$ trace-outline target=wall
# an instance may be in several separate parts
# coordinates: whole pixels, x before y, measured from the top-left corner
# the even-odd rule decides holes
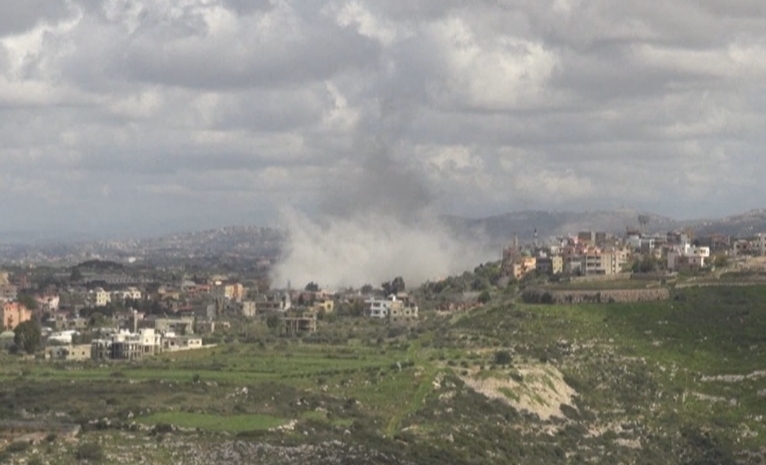
[[[670,298],[669,290],[665,288],[658,288],[654,289],[637,289],[615,290],[611,289],[605,290],[553,290],[533,289],[525,291],[523,295],[523,300],[528,303],[567,304],[590,303],[631,302],[666,300]]]

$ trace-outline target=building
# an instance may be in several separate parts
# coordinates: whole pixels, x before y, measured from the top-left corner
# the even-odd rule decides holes
[[[136,300],[141,300],[142,296],[142,292],[138,288],[134,287],[129,287],[124,290],[118,291],[113,292],[112,296],[123,300],[127,299]]]
[[[755,242],[755,247],[760,255],[762,256],[766,255],[766,234],[764,233],[758,233],[754,242]]]
[[[176,351],[198,349],[203,347],[202,338],[198,336],[179,336],[172,334],[167,334],[162,337],[162,351]]]
[[[144,319],[143,325],[151,328],[160,333],[171,333],[181,335],[189,335],[194,334],[194,317],[162,318],[149,317]]]
[[[81,345],[70,345],[46,347],[45,352],[45,359],[71,361],[79,361],[91,359],[91,344],[83,344]]]
[[[692,246],[687,242],[681,246],[671,249],[667,255],[667,266],[669,271],[674,271],[690,269],[699,269],[706,266],[706,261],[710,256],[710,247],[704,247]]]
[[[245,289],[242,284],[238,283],[230,284],[217,283],[212,289],[212,293],[214,297],[233,301],[240,302],[245,298]]]
[[[291,315],[287,314],[280,318],[280,332],[284,334],[292,335],[304,332],[307,333],[312,333],[316,332],[317,324],[317,320],[316,313],[309,311],[301,314]]]
[[[23,305],[18,302],[5,302],[2,306],[2,324],[4,329],[11,330],[15,329],[19,324],[32,319],[32,311],[28,309]]]
[[[127,331],[121,331],[106,339],[102,339],[94,340],[91,345],[91,358],[96,359],[131,360],[139,359],[145,356],[153,355],[161,352],[162,346],[162,336],[153,329],[144,328],[137,333],[131,333]]]
[[[564,270],[564,261],[563,257],[559,256],[553,256],[551,257],[547,257],[537,258],[536,263],[536,269],[539,273],[543,274],[554,275],[562,273]]]
[[[102,307],[106,306],[111,303],[111,294],[100,287],[95,289],[89,293],[89,305],[96,307]]]
[[[315,301],[312,307],[313,312],[317,312],[332,313],[334,310],[334,301],[330,299],[322,299],[320,298]]]
[[[13,301],[17,299],[17,289],[15,285],[9,284],[0,285],[0,301]]]
[[[245,300],[247,301],[242,301],[241,306],[241,312],[242,316],[249,318],[254,318],[257,314],[257,309],[256,302],[251,300]]]
[[[36,302],[37,300],[39,310],[46,313],[57,312],[59,308],[60,304],[60,297],[57,295],[46,295],[42,296],[36,297]]]
[[[406,321],[418,318],[418,307],[411,302],[408,296],[404,295],[400,298],[395,295],[392,295],[385,299],[369,299],[365,301],[367,307],[368,317],[380,319],[387,319],[391,321]]]
[[[511,272],[512,276],[516,279],[520,279],[532,271],[536,270],[537,257],[518,257],[511,266]]]
[[[395,296],[390,296],[390,298],[384,299],[369,299],[364,302],[368,306],[367,310],[368,314],[371,318],[387,319],[390,314],[392,307],[404,305],[401,301],[397,301]]]

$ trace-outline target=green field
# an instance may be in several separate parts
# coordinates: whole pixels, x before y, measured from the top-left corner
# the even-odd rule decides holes
[[[521,304],[498,294],[491,304],[468,313],[439,317],[425,309],[418,328],[396,328],[350,317],[322,325],[313,338],[253,338],[232,331],[233,342],[210,349],[164,355],[137,363],[54,363],[3,356],[0,365],[0,417],[7,419],[52,419],[84,425],[81,442],[100,441],[108,463],[124,463],[122,455],[157,463],[182,463],[187,449],[214,462],[227,438],[242,437],[240,447],[275,444],[285,447],[320,448],[317,457],[329,454],[324,448],[362,447],[370,464],[378,453],[405,463],[541,463],[668,463],[673,464],[760,463],[766,430],[766,401],[766,295],[765,286],[679,289],[665,302],[561,306]],[[76,444],[56,441],[35,452],[12,452],[5,458],[54,457],[56,463],[75,463]],[[538,409],[561,393],[562,381],[574,394],[562,397],[564,405],[546,405],[557,415],[544,419]],[[509,354],[509,365],[496,365],[497,352]]]

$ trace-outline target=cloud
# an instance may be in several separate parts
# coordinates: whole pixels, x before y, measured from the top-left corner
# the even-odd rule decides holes
[[[423,210],[475,216],[526,208],[593,208],[623,205],[683,216],[709,216],[757,207],[766,190],[761,182],[766,166],[761,160],[766,107],[766,8],[761,0],[681,0],[676,2],[611,0],[483,0],[469,3],[452,0],[332,0],[327,2],[212,0],[70,0],[63,2],[5,2],[0,8],[0,172],[0,195],[14,206],[0,209],[23,225],[53,229],[89,227],[120,232],[119,222],[141,224],[146,233],[161,228],[180,229],[277,220],[282,204],[293,204],[313,217],[331,213],[344,220],[373,211],[402,223],[424,224]],[[82,208],[95,212],[124,211],[119,221],[84,222]],[[408,221],[402,211],[418,212]]]

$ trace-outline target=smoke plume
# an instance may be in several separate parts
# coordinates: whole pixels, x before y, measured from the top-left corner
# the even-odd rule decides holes
[[[435,280],[470,269],[493,256],[482,246],[483,240],[459,240],[438,218],[432,189],[426,176],[414,166],[393,155],[393,131],[387,130],[388,136],[380,135],[357,144],[357,152],[364,154],[357,166],[325,189],[327,193],[320,202],[321,216],[313,218],[292,208],[283,209],[281,216],[282,227],[288,231],[289,238],[284,255],[276,267],[271,279],[275,286],[282,286],[288,281],[300,286],[312,281],[329,288],[358,287],[368,283],[375,286],[401,275],[408,285],[416,285],[428,280]]]

